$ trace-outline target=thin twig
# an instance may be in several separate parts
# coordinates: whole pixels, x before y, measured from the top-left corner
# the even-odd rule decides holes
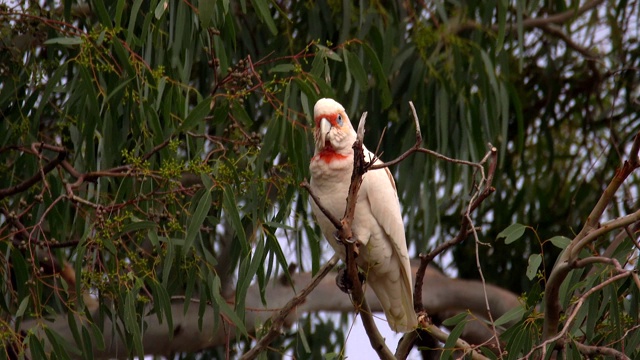
[[[477,231],[472,227],[472,232],[474,237],[475,243],[475,252],[476,264],[481,280],[483,287],[483,291],[484,297],[488,320],[490,325],[493,332],[493,336],[495,337],[498,354],[502,354],[502,350],[498,332],[495,325],[491,309],[488,293],[487,294],[486,281],[482,269],[480,259],[479,250],[479,246],[481,243],[478,237]],[[465,215],[467,216],[469,222],[472,222],[471,218],[469,214]]]
[[[421,147],[422,143],[422,137],[419,124],[419,119],[415,108],[412,102],[409,102],[416,128],[416,141],[413,146],[400,156],[393,160],[377,164],[371,166],[369,170],[374,170],[389,167],[397,164],[406,159],[407,157],[416,152],[422,152],[448,162],[475,167],[482,171],[484,170],[480,164],[464,160],[450,158],[435,151]]]
[[[493,179],[497,161],[497,149],[494,147],[488,152],[490,161],[488,176],[484,183],[483,190],[476,196],[472,197],[471,201],[465,212],[462,216],[461,225],[458,234],[453,238],[439,245],[426,255],[420,254],[421,261],[416,276],[414,292],[414,307],[418,313],[424,311],[422,303],[422,290],[425,272],[428,265],[435,257],[453,246],[458,244],[464,240],[468,235],[474,231],[471,220],[470,215],[485,199],[495,191],[495,188],[491,187],[489,180],[492,181]]]

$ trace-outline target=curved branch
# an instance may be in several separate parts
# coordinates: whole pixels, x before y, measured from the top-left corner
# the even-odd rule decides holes
[[[604,212],[614,197],[615,193],[632,172],[640,166],[638,159],[638,151],[640,147],[640,132],[634,138],[628,161],[624,162],[621,168],[617,170],[613,178],[603,193],[587,218],[584,226],[557,260],[550,274],[544,293],[545,311],[543,330],[543,339],[553,338],[559,326],[561,309],[559,297],[560,287],[566,278],[581,250],[599,237],[617,228],[624,227],[640,220],[640,210],[628,215],[607,222],[598,227],[598,223]]]
[[[580,353],[589,357],[590,358],[594,357],[598,355],[603,355],[608,358],[612,358],[618,360],[625,360],[630,358],[619,351],[612,348],[605,347],[599,346],[594,346],[586,345],[581,343],[575,342],[576,347]]]

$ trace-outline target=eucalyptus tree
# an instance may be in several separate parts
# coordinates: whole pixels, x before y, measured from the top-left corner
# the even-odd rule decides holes
[[[303,187],[312,151],[312,106],[322,96],[341,100],[353,120],[368,111],[365,144],[386,160],[396,159],[416,144],[416,118],[422,137],[418,147],[441,155],[417,150],[393,167],[412,258],[457,240],[435,264],[467,281],[449,279],[432,267],[427,268],[421,296],[431,321],[450,330],[441,334],[434,325],[424,346],[477,350],[476,356],[514,358],[563,351],[567,357],[600,353],[637,358],[640,339],[637,263],[638,195],[639,69],[638,3],[597,0],[544,3],[520,1],[459,2],[351,1],[92,1],[35,1],[0,4],[0,117],[0,260],[3,357],[129,357],[152,353],[188,358],[200,356],[236,357],[259,348],[271,359],[285,354],[303,358],[341,353],[353,316],[328,317],[316,311],[353,311],[352,302],[324,277],[309,296],[298,297],[314,275],[327,273],[332,254],[310,214],[309,194]],[[494,191],[468,212],[484,182],[490,172]],[[494,161],[481,161],[492,148],[496,149]],[[277,315],[289,302],[291,312]],[[486,341],[498,333],[502,342]]]

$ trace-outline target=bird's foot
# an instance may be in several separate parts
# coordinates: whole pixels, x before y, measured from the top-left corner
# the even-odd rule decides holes
[[[345,293],[350,294],[354,286],[353,282],[351,280],[348,275],[347,268],[343,267],[343,268],[339,269],[335,280],[338,288]],[[358,277],[361,283],[364,284],[366,279],[363,273],[358,272]]]
[[[358,244],[356,239],[352,237],[343,239],[341,238],[338,230],[336,230],[333,234],[335,241],[342,244],[352,244],[356,243],[357,246],[360,246],[360,244],[359,242]]]

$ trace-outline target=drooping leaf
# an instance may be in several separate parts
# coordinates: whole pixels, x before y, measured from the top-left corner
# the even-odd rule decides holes
[[[526,276],[532,281],[535,277],[540,266],[542,262],[542,256],[539,254],[532,254],[529,258],[526,272]]]
[[[505,238],[505,244],[510,244],[517,240],[521,238],[527,228],[523,224],[514,223],[502,231],[497,235],[497,239]]]

